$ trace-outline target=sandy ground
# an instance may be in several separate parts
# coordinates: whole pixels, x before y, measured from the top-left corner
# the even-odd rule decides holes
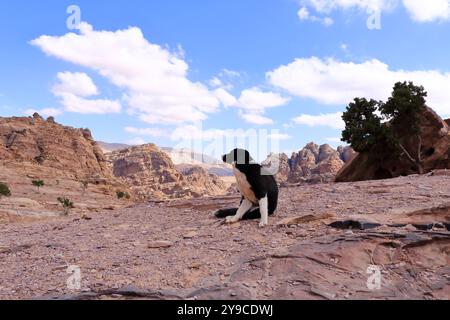
[[[414,176],[383,181],[291,187],[282,189],[279,209],[266,228],[258,229],[258,221],[248,221],[226,226],[211,215],[217,209],[235,206],[240,198],[233,196],[228,197],[144,204],[113,211],[92,212],[85,220],[77,214],[64,218],[53,218],[37,221],[0,224],[0,299],[60,298],[67,299],[115,299],[138,298],[169,299],[450,299],[450,234],[445,228],[450,221],[450,177],[421,177]],[[74,282],[67,269],[71,267],[80,271],[81,287],[71,291],[67,285]],[[360,222],[352,230],[330,227],[329,223],[347,221]],[[371,265],[376,267],[374,274],[380,278],[379,288],[377,280],[368,286]],[[367,222],[378,223],[378,227],[365,230]]]

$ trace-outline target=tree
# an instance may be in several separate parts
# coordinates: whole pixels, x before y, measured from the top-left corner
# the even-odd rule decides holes
[[[116,194],[118,199],[130,199],[130,195],[127,192],[119,191]]]
[[[392,153],[398,153],[400,157],[404,157],[414,165],[419,173],[423,174],[422,158],[421,119],[421,114],[425,107],[425,99],[427,95],[422,86],[416,86],[411,82],[399,82],[395,84],[391,97],[386,102],[371,100],[369,101],[365,98],[355,98],[354,102],[350,103],[343,115],[343,119],[346,127],[342,135],[342,140],[350,144],[355,151],[360,152],[370,152],[372,155],[377,156],[387,152]],[[417,147],[415,152],[408,150],[409,146],[404,141],[403,137],[412,138],[417,142]]]
[[[64,197],[60,197],[56,199],[58,200],[58,201],[62,206],[64,210],[64,215],[68,216],[67,215],[69,214],[69,210],[73,208],[74,208],[74,204],[68,198]]]
[[[346,125],[346,127],[342,134],[343,138],[342,140],[348,142],[356,152],[365,152],[374,148],[380,140],[385,138],[385,133],[382,124],[382,118],[376,114],[382,102],[371,100],[369,101],[364,98],[355,98],[354,102],[350,103],[343,115],[343,119]]]
[[[11,196],[11,192],[7,184],[0,182],[0,199],[2,196],[9,197]]]
[[[86,180],[85,180],[81,182],[82,191],[82,195],[84,196],[87,189],[89,185],[89,182]]]
[[[424,173],[422,162],[422,143],[421,120],[421,114],[425,109],[427,93],[423,86],[416,86],[411,82],[395,83],[395,86],[392,95],[385,104],[380,107],[381,113],[390,124],[392,129],[390,131],[392,143],[398,146],[401,150],[401,155],[407,157],[417,168],[420,175]],[[415,150],[408,151],[407,146],[399,139],[399,134],[404,136],[414,138],[416,146]]]
[[[45,184],[43,180],[33,180],[32,183],[37,189],[39,193],[40,192],[40,188],[44,186]]]

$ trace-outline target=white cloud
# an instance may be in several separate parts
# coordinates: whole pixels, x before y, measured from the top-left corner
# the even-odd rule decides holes
[[[346,105],[356,97],[364,97],[379,100],[385,100],[390,96],[394,83],[401,81],[412,81],[417,85],[423,85],[428,93],[427,104],[443,116],[450,115],[450,73],[444,73],[437,70],[418,70],[414,71],[396,70],[391,70],[387,64],[375,59],[360,63],[346,62],[341,62],[334,59],[328,59],[322,60],[313,56],[312,58],[298,59],[287,65],[281,66],[273,71],[267,73],[268,81],[273,85],[284,89],[293,95],[304,98],[310,98],[322,104],[337,105]]]
[[[127,144],[134,146],[137,146],[146,144],[147,142],[146,140],[140,137],[135,137],[137,138],[134,138],[128,141]]]
[[[224,106],[227,107],[232,106],[237,104],[237,99],[227,91],[226,90],[222,88],[219,88],[214,91],[214,93],[215,95]]]
[[[245,133],[238,130],[233,130],[211,129],[203,130],[201,127],[193,125],[185,125],[175,129],[170,138],[175,141],[184,140],[198,140],[209,141],[218,139],[222,139],[226,137],[236,137],[245,136]]]
[[[358,10],[367,13],[370,11],[389,12],[399,7],[399,4],[403,4],[412,19],[417,22],[428,22],[448,20],[450,19],[450,0],[365,0],[306,0],[302,1],[303,5],[298,13],[300,20],[311,20],[315,18],[318,22],[322,18],[312,15],[308,9],[309,8],[320,14],[329,14],[333,11],[338,10],[350,11],[348,10]]]
[[[68,93],[76,95],[82,97],[87,97],[99,94],[98,90],[96,86],[92,80],[87,74],[83,73],[60,72],[56,75],[59,81],[60,82],[53,86],[52,91],[57,96]]]
[[[340,137],[329,137],[325,139],[327,142],[334,143],[340,143],[342,142]]]
[[[207,119],[207,114],[218,111],[221,102],[205,85],[188,80],[188,64],[184,61],[183,56],[179,49],[173,52],[156,44],[151,43],[145,39],[141,30],[135,27],[113,32],[107,31],[96,31],[88,24],[84,22],[80,24],[80,34],[70,33],[60,36],[50,36],[44,35],[30,42],[49,55],[94,70],[125,92],[124,98],[128,103],[129,111],[136,114],[149,123],[170,124],[196,121],[200,119]]]
[[[305,0],[304,3],[314,8],[317,12],[324,13],[329,13],[334,10],[341,9],[346,10],[350,9],[369,10],[367,9],[375,10],[379,10],[383,11],[393,9],[397,4],[399,0]]]
[[[427,22],[447,20],[450,19],[450,0],[403,0],[403,3],[407,10],[410,14],[413,20],[420,22]]]
[[[65,111],[84,114],[96,114],[119,113],[121,110],[121,105],[119,101],[116,101],[104,99],[85,99],[98,94],[99,92],[91,78],[86,73],[80,73],[62,72],[57,74],[59,82],[52,87],[52,91],[54,95],[60,98]]]
[[[332,18],[328,17],[323,18],[313,15],[312,16],[307,8],[308,7],[302,7],[298,12],[298,16],[300,20],[304,21],[308,21],[317,22],[324,24],[326,26],[331,26],[334,22],[334,20]]]
[[[30,116],[37,112],[39,114],[44,117],[48,117],[51,116],[55,117],[60,115],[64,112],[60,109],[52,108],[46,108],[38,110],[33,109],[29,109],[25,110],[25,114],[29,116]]]
[[[252,124],[259,125],[271,125],[274,123],[272,119],[256,113],[242,113],[241,111],[240,116],[241,118],[247,122]]]
[[[234,70],[226,69],[227,68],[223,69],[222,70],[219,75],[222,77],[234,78],[238,78],[242,77],[242,74],[239,72]]]
[[[280,140],[278,141],[285,140],[289,140],[293,137],[287,134],[278,133],[274,133],[269,135],[269,139],[274,140]]]
[[[265,109],[270,108],[278,107],[284,105],[290,101],[290,99],[283,97],[278,93],[267,91],[262,91],[258,88],[254,87],[253,88],[247,89],[242,92],[238,100],[237,107],[238,107],[247,111],[258,112],[263,112]]]
[[[310,16],[309,10],[305,7],[302,7],[298,12],[298,16],[300,19],[301,20],[308,20]]]
[[[224,86],[223,85],[222,79],[221,81],[218,77],[213,77],[209,82],[210,86],[215,88],[220,87]]]
[[[338,112],[338,113],[323,114],[317,115],[310,115],[304,114],[294,119],[293,118],[294,123],[301,125],[305,125],[311,127],[318,127],[316,126],[328,127],[341,130],[345,128],[345,124],[342,118],[342,113]]]
[[[161,137],[169,137],[170,135],[168,131],[164,129],[156,128],[144,128],[144,129],[132,127],[127,127],[126,126],[125,131],[129,133],[141,136],[149,136],[158,138]]]
[[[61,97],[61,103],[63,104],[65,111],[76,113],[85,114],[101,114],[116,113],[120,113],[121,109],[121,104],[117,101],[108,100],[104,99],[87,99],[71,94],[62,94]]]

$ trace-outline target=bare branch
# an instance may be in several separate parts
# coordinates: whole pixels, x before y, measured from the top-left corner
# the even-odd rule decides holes
[[[404,153],[409,159],[409,160],[415,164],[417,164],[417,162],[410,154],[406,149],[401,143],[398,143],[398,144]]]

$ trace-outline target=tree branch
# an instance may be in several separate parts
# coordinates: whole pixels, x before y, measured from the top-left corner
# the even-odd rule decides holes
[[[409,159],[412,162],[416,165],[417,165],[417,161],[413,158],[403,145],[400,143],[398,143],[398,144],[404,153]]]

